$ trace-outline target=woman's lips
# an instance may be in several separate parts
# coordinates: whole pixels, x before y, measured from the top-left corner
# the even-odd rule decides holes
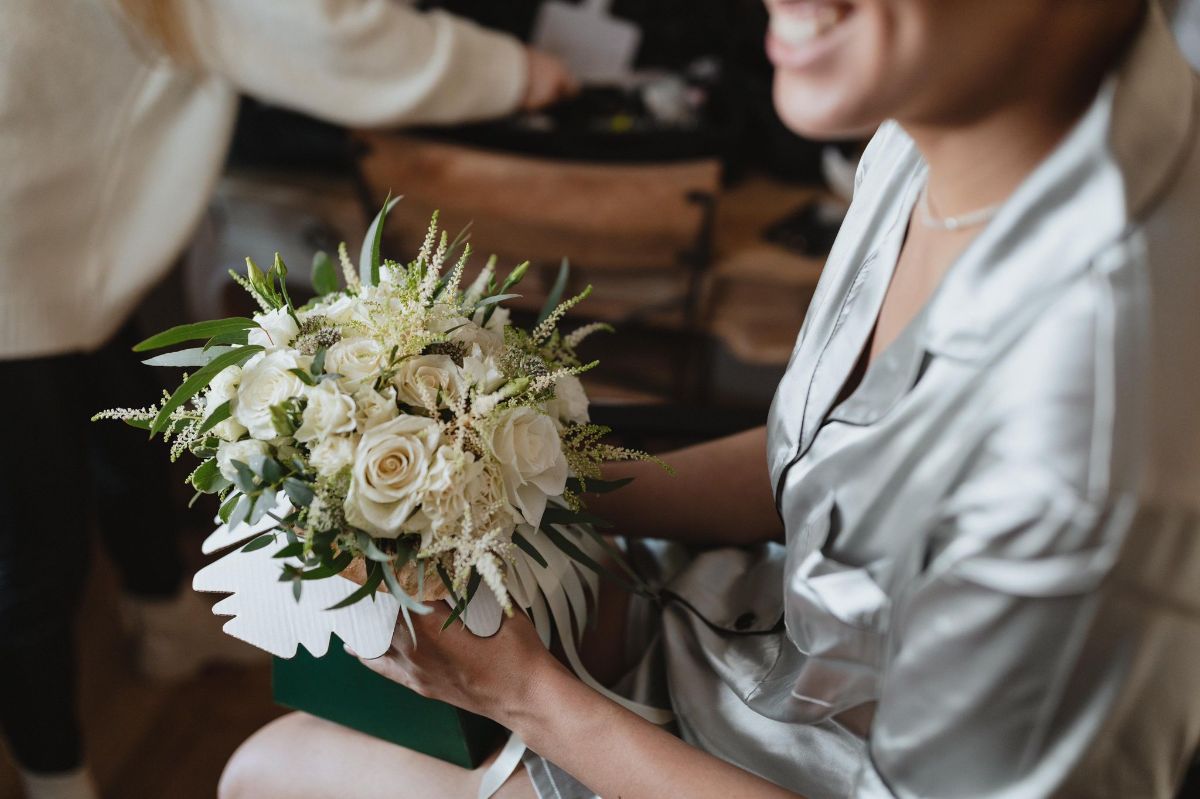
[[[850,3],[815,0],[802,0],[773,6],[767,38],[767,54],[776,66],[795,69],[807,66],[820,59],[833,46],[833,34],[853,12],[853,7]]]

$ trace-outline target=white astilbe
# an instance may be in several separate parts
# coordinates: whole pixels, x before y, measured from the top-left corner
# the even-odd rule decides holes
[[[572,350],[576,348],[588,337],[597,332],[613,332],[613,327],[607,323],[601,322],[596,322],[579,327],[563,339],[564,346]]]
[[[570,310],[589,296],[593,288],[589,284],[581,293],[559,304],[544,321],[535,328],[531,335],[531,340],[536,344],[540,344],[550,339],[557,327],[558,323]]]
[[[529,383],[528,393],[536,396],[542,392],[550,389],[559,381],[569,376],[576,376],[590,370],[598,365],[599,361],[593,361],[587,364],[575,367],[562,368],[535,378]]]
[[[472,251],[469,243],[464,246],[462,254],[452,270],[443,289],[441,296],[454,298],[457,295],[466,266]]]
[[[341,242],[338,247],[338,255],[340,264],[342,268],[344,280],[348,288],[352,290],[357,290],[360,286],[360,278],[350,258],[345,242]]]

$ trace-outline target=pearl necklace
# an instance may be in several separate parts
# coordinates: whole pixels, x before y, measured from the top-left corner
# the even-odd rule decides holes
[[[927,186],[921,192],[918,209],[920,222],[927,228],[945,231],[955,231],[985,224],[997,215],[1002,203],[998,203],[956,216],[938,217],[931,210]]]

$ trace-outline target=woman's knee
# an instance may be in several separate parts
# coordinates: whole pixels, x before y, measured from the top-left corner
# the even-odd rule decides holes
[[[278,776],[289,764],[287,740],[293,740],[301,732],[306,718],[301,714],[293,713],[271,722],[255,733],[238,747],[224,768],[218,786],[218,799],[245,799],[255,797],[282,795],[282,791],[271,791],[271,785],[278,780]]]

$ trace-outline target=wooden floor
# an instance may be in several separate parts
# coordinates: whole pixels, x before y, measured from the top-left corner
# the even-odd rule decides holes
[[[152,683],[138,677],[118,623],[115,576],[106,562],[98,555],[91,573],[80,628],[82,666],[81,695],[87,751],[105,799],[213,799],[222,767],[238,744],[266,722],[285,712],[271,703],[268,661],[252,668],[213,668],[189,681],[167,685]],[[8,752],[0,752],[0,799],[16,799],[22,794]]]

